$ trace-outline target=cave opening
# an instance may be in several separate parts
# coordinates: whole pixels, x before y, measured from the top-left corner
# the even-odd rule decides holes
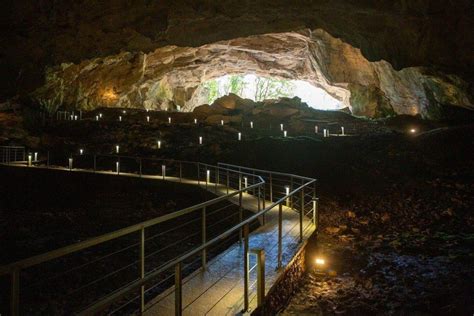
[[[270,99],[276,99],[284,97],[292,98],[297,97],[312,108],[322,110],[337,110],[345,107],[340,101],[333,97],[324,90],[304,80],[291,80],[283,78],[261,76],[254,74],[228,74],[220,77],[211,79],[201,84],[199,88],[202,89],[202,93],[208,104],[212,104],[215,100],[231,93],[235,94],[242,98],[249,99],[258,102]]]

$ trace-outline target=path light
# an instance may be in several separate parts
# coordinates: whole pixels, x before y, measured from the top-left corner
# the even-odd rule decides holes
[[[148,116],[146,118],[148,123],[150,121],[150,117]]]
[[[99,117],[102,118],[102,113],[99,113]]]
[[[171,124],[171,117],[168,117],[168,123]]]
[[[289,186],[285,186],[285,196],[289,196],[290,188]],[[290,205],[289,201],[290,203],[289,197],[287,197],[286,202],[286,206],[290,207],[288,206],[290,206],[289,203]]]
[[[80,155],[83,155],[83,149],[80,149],[79,151]]]
[[[74,117],[74,120],[78,120],[78,116],[76,114]]]
[[[68,159],[69,165],[69,169],[71,172],[73,165],[73,158],[72,157]]]
[[[95,117],[97,122],[99,120],[99,116],[95,115],[97,116]]]
[[[316,134],[318,133],[318,127],[316,124],[314,129]]]
[[[318,257],[316,257],[315,260],[315,264],[320,267],[325,265],[325,263],[326,263],[324,258]]]
[[[286,129],[283,133],[285,138],[287,137],[287,132]]]
[[[341,133],[344,137],[345,133],[344,127],[341,127]]]
[[[30,152],[28,155],[28,166],[31,167],[32,165],[32,155]]]
[[[206,171],[206,186],[210,181],[210,171],[208,168]]]
[[[118,160],[116,163],[116,172],[118,176],[120,173],[120,163]]]
[[[116,153],[119,153],[119,147],[120,149],[119,145],[116,145]]]
[[[159,140],[158,139],[157,144],[158,149],[161,149],[161,141]]]
[[[203,137],[201,136],[199,136],[199,144],[202,145],[203,141]]]
[[[221,120],[221,124],[223,127],[224,124],[224,120]]]
[[[146,112],[149,112],[149,110],[150,109],[146,108]]]
[[[198,119],[194,118],[194,124],[197,124],[197,120]]]
[[[283,131],[283,124],[280,124],[280,130]]]
[[[323,132],[323,137],[329,137],[329,131],[326,129],[324,129]]]
[[[34,161],[37,161],[38,159],[38,154],[36,151],[34,154]]]
[[[119,121],[122,121],[122,116],[119,116]]]
[[[417,129],[414,128],[410,129],[410,133],[414,134],[415,132],[416,134],[416,130]]]
[[[238,141],[241,141],[241,132],[239,132],[238,135]]]
[[[166,166],[164,165],[162,165],[162,176],[164,180],[166,176]]]
[[[254,125],[252,120],[250,123],[250,128],[252,128],[253,130]]]
[[[126,110],[123,110],[122,113],[125,114],[126,114]]]
[[[243,177],[244,179],[244,188],[247,188],[248,184],[248,178],[247,177]]]

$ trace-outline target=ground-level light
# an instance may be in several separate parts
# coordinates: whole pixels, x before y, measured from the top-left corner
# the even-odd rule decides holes
[[[203,137],[201,136],[199,136],[199,144],[202,145],[203,141]]]
[[[166,165],[162,165],[162,176],[164,180],[166,176]]]
[[[69,158],[68,161],[69,165],[69,169],[71,172],[73,165],[73,158]]]
[[[253,130],[254,125],[252,120],[250,123],[250,128],[252,128]]]
[[[96,118],[96,122],[97,121],[99,120],[99,116],[97,114],[95,118]]]
[[[283,132],[285,139],[287,136],[287,131],[286,130],[284,131]]]
[[[116,163],[116,172],[118,176],[120,173],[120,163],[118,160]]]
[[[34,161],[37,161],[38,159],[38,152],[34,152]]]
[[[74,120],[78,120],[78,116],[76,114],[74,117]]]
[[[170,116],[169,118],[168,116],[168,123],[171,124],[171,120],[172,121]]]
[[[31,167],[32,165],[32,155],[30,152],[28,155],[28,166]]]
[[[119,149],[120,149],[119,145],[117,145],[115,146],[116,152],[117,153],[119,153]]]
[[[158,139],[157,144],[158,149],[161,149],[161,141],[159,140]]]
[[[345,135],[345,132],[344,127],[341,127],[341,135]]]
[[[239,132],[238,135],[238,140],[241,141],[241,132]]]
[[[126,110],[123,110],[122,113],[125,114],[126,114]]]
[[[247,177],[243,177],[244,179],[244,188],[247,188],[248,184],[248,178]]]
[[[83,149],[80,149],[79,151],[80,155],[83,155]]]
[[[147,122],[151,121],[150,120],[150,117],[148,115],[146,118]]]
[[[316,134],[318,133],[318,126],[316,125],[314,129]]]
[[[285,186],[285,195],[288,196],[289,196],[290,191],[290,187],[289,186]],[[290,201],[289,197],[287,197],[286,202],[286,206],[288,206],[289,208]]]
[[[417,129],[414,128],[410,129],[410,133],[414,134],[415,132],[416,134],[416,130]]]
[[[194,121],[194,124],[197,124],[197,119],[195,117]]]
[[[283,124],[280,124],[280,130],[283,131]]]
[[[99,117],[102,118],[102,113],[99,113]]]
[[[223,127],[224,124],[224,120],[221,120],[221,124]]]
[[[324,258],[320,257],[316,257],[315,260],[315,264],[318,266],[324,266],[325,264],[326,263]]]
[[[119,116],[119,121],[122,121],[122,116]]]
[[[206,172],[206,184],[210,182],[210,170],[207,169]]]

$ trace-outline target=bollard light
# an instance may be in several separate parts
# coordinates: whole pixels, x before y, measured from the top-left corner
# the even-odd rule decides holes
[[[238,141],[241,141],[241,132],[239,132],[238,135]]]
[[[31,167],[32,165],[32,155],[30,152],[28,155],[28,166]]]
[[[99,118],[102,118],[102,113],[99,113]]]
[[[122,116],[119,116],[119,121],[122,121]]]
[[[315,132],[317,135],[318,131],[318,127],[316,124],[315,128]]]
[[[120,173],[120,163],[118,160],[116,163],[116,172],[118,176]]]
[[[126,110],[123,110],[122,113],[125,114],[126,114]]]
[[[194,124],[197,124],[197,119],[195,117],[194,121]]]
[[[283,133],[285,138],[287,137],[287,132],[286,129]]]
[[[325,264],[325,259],[320,257],[316,257],[315,260],[315,264],[318,266],[324,266]]]
[[[345,133],[344,127],[341,127],[341,135],[343,135],[344,137]]]
[[[223,127],[224,124],[224,120],[221,120],[221,124]]]
[[[199,136],[199,144],[202,145],[203,141],[203,137],[201,136]]]
[[[78,116],[76,114],[74,117],[74,120],[78,120]]]
[[[73,121],[74,117],[71,113],[70,118],[71,121],[72,119]]]
[[[37,161],[38,159],[38,154],[36,151],[34,154],[34,161]]]
[[[158,139],[157,144],[158,149],[161,149],[161,141],[159,140]]]
[[[289,186],[285,186],[285,196],[289,196],[290,191],[290,187]],[[287,197],[286,202],[286,206],[288,206],[289,208],[290,201],[289,197]]]
[[[97,122],[99,120],[99,116],[95,115],[97,116],[95,117]]]
[[[280,124],[280,130],[283,131],[283,124]]]
[[[79,151],[80,155],[83,155],[83,149],[80,149]]]
[[[250,128],[253,129],[254,125],[252,120],[250,123]]]
[[[248,178],[247,177],[243,177],[244,179],[244,188],[247,188],[248,184]]]
[[[210,171],[208,168],[206,171],[206,184],[210,182]]]
[[[119,153],[119,147],[120,149],[119,145],[116,145],[116,153]]]
[[[73,158],[71,158],[73,157],[69,158],[68,163],[69,161],[69,169],[71,172],[73,165]]]
[[[168,123],[171,124],[171,117],[168,117]]]
[[[162,165],[162,176],[164,180],[166,176],[166,166],[164,165]]]
[[[147,114],[149,111],[149,109],[147,107],[146,110]]]
[[[148,115],[146,118],[147,122],[151,121],[150,120],[150,117]]]

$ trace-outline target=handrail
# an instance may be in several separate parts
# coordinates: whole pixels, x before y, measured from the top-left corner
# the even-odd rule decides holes
[[[90,315],[106,307],[130,292],[137,289],[155,277],[179,263],[198,253],[204,249],[223,239],[238,230],[249,224],[281,203],[282,203],[290,196],[294,194],[303,188],[315,182],[317,180],[313,179],[312,180],[292,191],[287,195],[272,204],[268,207],[255,214],[216,237],[209,241],[170,262],[161,268],[150,273],[143,278],[134,281],[125,287],[115,292],[104,299],[92,305],[78,315]]]
[[[260,178],[260,182],[239,190],[190,207],[152,219],[124,228],[108,233],[80,242],[28,258],[11,263],[6,265],[0,266],[0,276],[6,274],[12,273],[14,270],[26,268],[60,257],[97,245],[110,240],[115,239],[151,226],[188,214],[203,207],[211,205],[230,198],[255,187],[261,186],[265,181],[259,176],[255,176]],[[225,170],[234,171],[234,170],[218,167],[221,170]],[[248,173],[241,173],[248,175],[254,176]],[[202,165],[210,166],[207,163]]]
[[[18,287],[17,281],[21,270],[26,268],[52,260],[132,233],[141,231],[143,242],[145,228],[153,226],[191,213],[198,210],[205,210],[207,206],[213,205],[239,195],[240,208],[242,209],[242,194],[258,188],[258,211],[243,221],[241,217],[240,222],[219,235],[209,240],[204,239],[202,244],[187,252],[174,258],[155,270],[142,274],[141,278],[131,282],[93,303],[80,313],[80,315],[90,314],[100,310],[115,302],[119,299],[149,282],[158,275],[174,266],[179,265],[184,261],[200,252],[204,252],[205,259],[205,250],[239,230],[248,231],[248,225],[261,217],[264,219],[264,215],[278,205],[280,206],[280,214],[279,221],[281,226],[281,206],[300,191],[304,201],[304,189],[315,183],[316,179],[285,173],[256,169],[223,163],[212,165],[206,163],[168,159],[140,157],[108,154],[89,154],[71,155],[70,158],[78,156],[94,156],[94,172],[96,168],[95,162],[98,157],[109,157],[119,159],[133,159],[140,160],[140,175],[142,175],[141,170],[142,160],[160,161],[170,163],[191,164],[197,167],[197,180],[202,179],[200,170],[210,170],[216,173],[214,177],[216,190],[219,183],[219,172],[222,171],[227,174],[227,194],[215,198],[180,210],[98,236],[67,246],[11,263],[0,267],[0,276],[9,273],[12,277],[12,294],[17,295]],[[279,193],[277,195],[286,194],[274,202],[272,198],[272,174],[287,177],[289,182],[291,178],[291,192]],[[265,176],[255,173],[268,173],[270,177],[270,206],[265,207]],[[239,184],[238,188],[229,185],[229,172],[237,173],[239,177]],[[240,181],[243,174],[254,180],[252,184],[242,186]],[[300,217],[300,242],[302,238],[302,218],[307,215],[304,211],[305,206],[302,202]],[[263,209],[260,209],[260,189],[263,189]],[[300,179],[304,181],[293,182],[293,179]],[[15,316],[17,313],[17,302],[15,306]],[[316,188],[312,188],[314,197]],[[144,300],[142,287],[142,305]],[[181,181],[181,165],[179,171]],[[228,192],[230,187],[234,192]],[[278,245],[281,249],[281,239]],[[12,296],[12,299],[17,299],[17,296]],[[209,180],[206,178],[206,187]],[[49,165],[49,152],[48,154],[48,167]]]

